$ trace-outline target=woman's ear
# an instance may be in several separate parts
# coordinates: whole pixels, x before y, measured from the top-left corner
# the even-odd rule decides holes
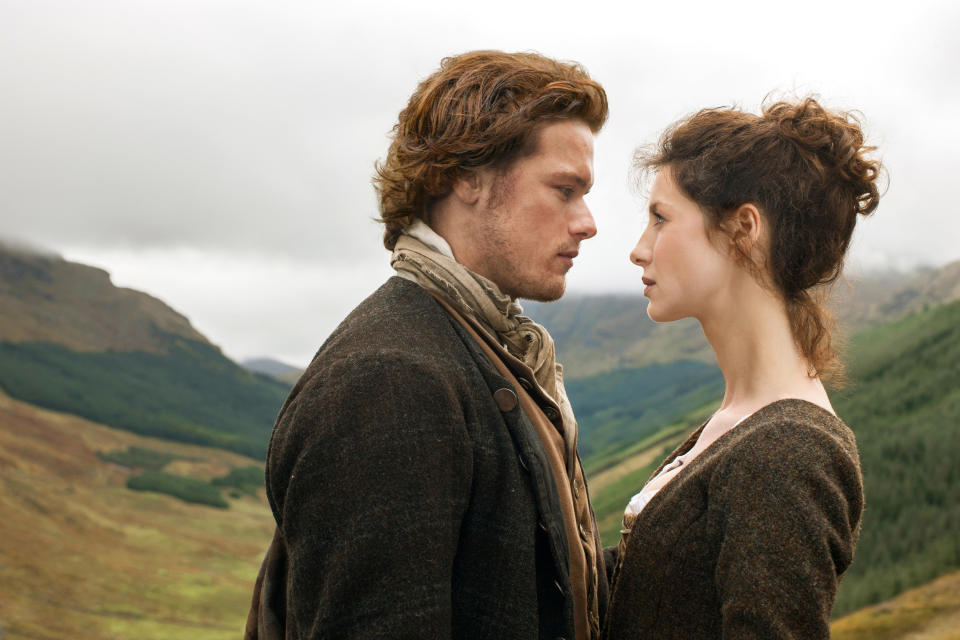
[[[727,220],[727,226],[730,237],[739,250],[749,256],[760,247],[765,234],[765,220],[755,205],[748,203],[740,206]]]
[[[454,181],[452,189],[453,194],[463,205],[473,206],[479,201],[482,190],[481,177],[477,171],[466,171]]]

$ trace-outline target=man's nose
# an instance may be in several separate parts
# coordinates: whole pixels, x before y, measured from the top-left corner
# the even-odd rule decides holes
[[[573,215],[570,224],[570,234],[581,240],[588,239],[596,235],[597,231],[595,221],[589,208],[584,202]]]

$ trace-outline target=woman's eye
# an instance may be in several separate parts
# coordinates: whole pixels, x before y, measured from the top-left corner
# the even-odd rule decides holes
[[[656,226],[666,221],[664,217],[659,214],[654,212],[653,214],[652,212],[652,218],[654,226]]]

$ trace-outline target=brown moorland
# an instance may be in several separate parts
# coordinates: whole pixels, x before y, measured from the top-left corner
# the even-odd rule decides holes
[[[96,453],[137,446],[182,456],[167,467],[168,471],[204,480],[225,475],[232,468],[249,466],[258,462],[226,451],[143,437],[16,401],[0,392],[0,638],[100,640],[111,639],[161,640],[189,638],[199,640],[235,639],[241,634],[258,565],[272,534],[273,522],[262,491],[255,497],[238,494],[227,496],[231,507],[226,510],[184,503],[169,496],[127,490],[125,480],[136,471],[102,461]]]
[[[831,628],[833,640],[960,640],[960,572],[954,572],[941,577],[926,585],[907,591],[888,601],[852,613],[834,622]]]

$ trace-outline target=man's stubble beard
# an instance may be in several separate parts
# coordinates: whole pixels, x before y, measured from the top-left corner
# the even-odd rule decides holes
[[[516,248],[509,234],[503,232],[502,220],[507,214],[501,211],[487,209],[484,214],[483,230],[479,239],[485,259],[486,271],[502,291],[511,297],[544,302],[552,302],[562,297],[566,287],[566,275],[548,274],[550,278],[531,280],[530,276],[525,276],[518,266],[526,263],[528,257],[521,254],[520,250]]]
[[[503,232],[505,220],[510,216],[500,208],[513,197],[515,182],[509,168],[495,176],[489,199],[484,207],[481,233],[479,240],[485,260],[486,270],[503,293],[513,298],[519,298],[541,302],[551,302],[560,299],[566,291],[566,272],[561,276],[558,283],[552,286],[546,281],[528,282],[516,268],[516,264],[522,264],[524,257],[514,248],[513,239],[509,234]]]

